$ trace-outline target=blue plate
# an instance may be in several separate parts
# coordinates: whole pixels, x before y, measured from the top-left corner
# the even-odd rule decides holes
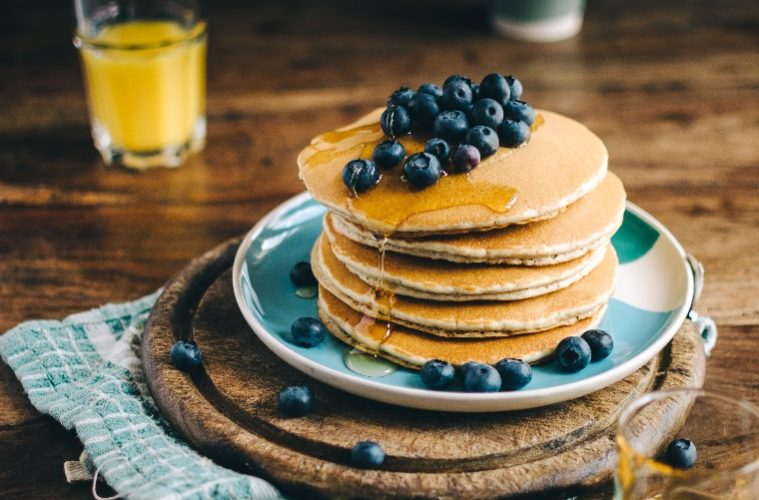
[[[535,366],[533,380],[520,391],[478,394],[449,391],[433,391],[425,388],[416,372],[352,352],[351,348],[330,336],[317,347],[305,348],[291,342],[289,332],[292,321],[302,316],[317,316],[316,297],[302,298],[289,278],[289,271],[296,262],[309,260],[311,247],[321,231],[325,208],[304,193],[287,201],[268,214],[245,237],[238,251],[233,268],[234,291],[240,309],[255,333],[278,357],[297,369],[323,382],[348,392],[383,402],[422,409],[469,412],[514,410],[541,406],[578,397],[600,389],[620,380],[644,365],[667,344],[684,320],[692,302],[694,286],[693,278],[682,247],[666,228],[649,214],[629,202],[622,226],[612,239],[620,261],[616,290],[600,326],[614,335],[615,347],[610,356],[576,373],[563,373],[551,362]]]

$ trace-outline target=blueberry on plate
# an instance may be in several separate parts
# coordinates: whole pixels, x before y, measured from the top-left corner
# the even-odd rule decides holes
[[[584,332],[581,337],[587,342],[591,350],[591,361],[597,361],[606,358],[612,352],[614,344],[613,340],[610,334],[603,330],[597,329],[592,329]]]
[[[436,157],[437,157],[441,164],[445,164],[450,156],[451,148],[448,142],[440,138],[434,137],[426,141],[424,148],[424,152],[431,154]]]
[[[435,118],[433,127],[434,135],[441,138],[452,144],[461,142],[466,134],[469,127],[468,121],[465,112],[458,110],[450,110],[442,112]]]
[[[293,385],[284,387],[278,394],[278,406],[280,410],[285,416],[292,417],[300,417],[305,415],[312,410],[314,403],[314,397],[310,387],[303,385]]]
[[[300,261],[293,266],[290,272],[290,279],[297,287],[311,286],[315,286],[317,282],[309,262]]]
[[[479,99],[488,98],[495,100],[498,103],[502,105],[509,101],[511,95],[511,91],[509,83],[505,77],[497,73],[491,73],[484,77],[480,85]]]
[[[530,136],[530,128],[525,122],[512,120],[505,118],[498,129],[498,134],[500,146],[514,148],[526,143]]]
[[[467,369],[464,375],[464,389],[468,392],[496,392],[500,390],[501,386],[501,378],[499,373],[494,367],[485,364],[477,363],[478,364]]]
[[[426,362],[422,367],[420,373],[422,380],[427,387],[437,390],[443,389],[451,385],[455,377],[455,368],[449,363],[441,360],[435,359]]]
[[[169,352],[171,364],[178,369],[186,373],[190,373],[198,369],[202,364],[202,354],[197,343],[193,341],[179,340],[172,345]]]
[[[482,98],[474,103],[469,114],[471,125],[484,125],[496,130],[502,122],[504,117],[503,107],[497,102],[490,98]]]
[[[372,159],[380,168],[389,169],[394,167],[402,161],[406,153],[404,146],[399,142],[395,140],[386,140],[376,145],[373,151]]]
[[[677,438],[668,445],[665,452],[665,459],[666,463],[675,468],[682,469],[686,469],[692,467],[695,463],[697,459],[697,450],[695,444],[690,440],[683,438]]]
[[[441,112],[436,98],[431,94],[419,92],[410,101],[408,108],[411,118],[427,129],[431,129],[436,117]]]
[[[473,102],[473,92],[470,84],[462,80],[456,80],[451,82],[443,87],[443,95],[441,101],[444,109],[454,110],[460,110],[467,111]]]
[[[478,166],[481,160],[481,155],[479,150],[475,146],[468,144],[460,144],[453,153],[452,162],[454,169],[458,172],[469,172]]]
[[[381,177],[379,169],[373,161],[364,159],[356,159],[348,162],[344,167],[342,177],[344,183],[353,194],[364,192],[374,186],[379,182]]]
[[[499,146],[499,139],[497,133],[491,128],[483,125],[479,125],[469,129],[463,142],[475,146],[480,153],[481,158],[487,157],[495,153]]]
[[[466,376],[466,374],[471,370],[482,364],[474,361],[467,361],[458,367],[457,371],[459,376],[463,380]]]
[[[591,358],[591,351],[587,342],[579,336],[570,336],[561,340],[556,348],[555,357],[557,363],[564,371],[571,372],[576,372],[588,366]]]
[[[417,93],[429,94],[439,100],[442,96],[442,89],[436,85],[432,83],[428,82],[423,84],[417,89]]]
[[[532,125],[535,119],[535,111],[530,105],[525,102],[517,100],[511,100],[503,106],[504,117],[512,120],[525,122],[528,125]]]
[[[390,104],[380,116],[380,124],[381,128],[385,134],[393,138],[399,136],[405,135],[409,133],[411,129],[411,119],[406,109],[403,107]]]
[[[408,157],[403,167],[403,176],[410,185],[417,188],[424,188],[436,183],[443,173],[443,169],[439,160],[431,154],[422,152],[423,153],[416,153]]]
[[[495,367],[501,377],[501,390],[516,390],[520,389],[529,383],[532,378],[532,370],[529,364],[519,359],[505,358],[498,362]]]
[[[414,91],[406,87],[401,87],[395,91],[391,95],[388,99],[388,105],[395,105],[405,107],[407,107],[411,98],[415,95]]]
[[[318,319],[310,317],[301,317],[294,321],[291,326],[291,335],[294,341],[298,344],[305,347],[312,347],[322,342],[327,334],[327,329]]]
[[[373,441],[360,441],[351,449],[351,457],[354,464],[358,467],[369,469],[379,468],[385,460],[385,452],[381,445]]]
[[[505,77],[506,80],[510,88],[510,99],[515,100],[520,99],[523,91],[523,87],[521,82],[516,78],[510,75]]]

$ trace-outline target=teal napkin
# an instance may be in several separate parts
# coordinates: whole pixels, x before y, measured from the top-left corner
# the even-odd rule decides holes
[[[110,305],[70,316],[61,321],[30,321],[17,326],[0,337],[0,355],[21,382],[31,402],[37,410],[56,419],[67,429],[74,429],[97,473],[121,496],[138,499],[151,498],[203,499],[208,498],[282,498],[275,487],[262,479],[237,473],[219,466],[195,452],[163,420],[146,386],[139,356],[140,342],[145,322],[160,291],[130,303]]]

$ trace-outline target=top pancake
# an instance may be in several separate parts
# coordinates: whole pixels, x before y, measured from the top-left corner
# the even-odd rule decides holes
[[[370,158],[374,145],[386,139],[378,124],[382,109],[377,109],[345,128],[318,136],[298,156],[299,175],[313,197],[343,217],[374,232],[411,235],[456,233],[497,228],[552,216],[594,189],[604,178],[607,167],[607,151],[601,140],[580,123],[550,111],[538,111],[543,123],[533,132],[528,144],[515,149],[500,148],[469,174],[454,174],[441,178],[435,185],[420,191],[411,189],[400,180],[400,168],[384,172],[380,183],[354,200],[342,180],[342,170],[347,162],[358,157]],[[420,200],[432,201],[402,219],[390,221],[386,215],[398,207],[420,206]],[[401,139],[408,154],[421,150],[424,138],[406,137]],[[516,189],[516,201],[511,197]],[[361,209],[359,205],[373,210]]]

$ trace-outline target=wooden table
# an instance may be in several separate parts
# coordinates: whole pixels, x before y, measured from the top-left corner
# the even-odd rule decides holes
[[[229,237],[242,233],[270,208],[302,189],[295,168],[295,154],[318,132],[344,124],[379,104],[400,84],[416,85],[426,80],[440,81],[453,71],[480,77],[493,70],[515,73],[526,83],[525,98],[535,105],[564,113],[585,123],[608,144],[611,168],[624,180],[630,199],[657,216],[707,268],[707,283],[698,311],[713,316],[720,328],[720,340],[708,365],[707,388],[759,403],[759,195],[759,13],[754,0],[723,2],[590,2],[584,30],[577,39],[547,45],[515,43],[487,35],[485,10],[471,2],[373,2],[359,7],[352,2],[276,2],[254,7],[245,1],[229,2],[209,10],[208,147],[182,168],[140,174],[104,168],[91,143],[77,56],[70,42],[72,21],[69,2],[52,2],[44,9],[20,0],[12,0],[0,8],[0,332],[31,318],[54,318],[111,301],[126,301],[154,290],[193,257]],[[81,448],[75,437],[31,407],[11,371],[0,363],[0,497],[87,497],[89,486],[65,484],[61,463],[78,456]]]

